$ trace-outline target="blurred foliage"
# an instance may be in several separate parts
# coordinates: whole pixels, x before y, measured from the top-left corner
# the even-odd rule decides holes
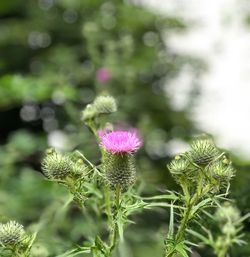
[[[29,226],[30,231],[39,230],[37,245],[34,249],[39,257],[55,256],[70,248],[73,242],[82,243],[85,238],[95,234],[99,225],[98,221],[81,213],[75,206],[65,207],[68,196],[65,190],[46,181],[40,171],[40,162],[42,154],[49,144],[64,151],[77,148],[94,161],[98,161],[99,154],[94,140],[87,128],[82,126],[80,119],[80,110],[95,98],[98,94],[108,92],[118,100],[119,113],[113,115],[113,122],[119,126],[130,126],[139,128],[145,143],[144,150],[140,151],[138,158],[139,170],[138,174],[145,194],[150,194],[160,189],[176,186],[166,171],[165,165],[170,153],[168,142],[173,139],[186,140],[195,130],[185,111],[177,111],[172,108],[165,88],[181,71],[185,67],[189,67],[195,78],[204,70],[204,65],[201,61],[188,56],[177,54],[168,45],[168,34],[181,33],[189,28],[181,18],[161,15],[124,1],[83,0],[2,0],[0,4],[0,129],[0,189],[1,221],[12,219]],[[127,241],[121,246],[127,254],[123,256],[144,257],[161,254],[162,250],[161,240],[164,236],[161,231],[167,219],[166,211],[159,210],[136,217],[137,225],[127,232]],[[110,79],[104,82],[96,78],[96,71],[103,67],[109,71]],[[242,194],[247,194],[241,186],[245,181],[243,176],[237,187],[235,198],[240,199]],[[247,198],[238,205],[246,209]]]

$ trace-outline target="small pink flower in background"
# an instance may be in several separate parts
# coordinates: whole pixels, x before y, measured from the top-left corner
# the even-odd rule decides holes
[[[111,75],[110,71],[106,68],[102,67],[104,68],[101,68],[97,69],[96,74],[96,79],[101,82],[106,82],[110,80],[111,76]]]
[[[105,133],[102,132],[98,135],[100,136],[101,146],[107,151],[113,153],[132,153],[138,150],[142,144],[142,141],[139,136],[137,130],[126,131],[118,130],[114,131]]]

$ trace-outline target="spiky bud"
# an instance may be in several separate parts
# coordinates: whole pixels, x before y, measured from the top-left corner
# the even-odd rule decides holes
[[[215,219],[221,223],[224,224],[228,222],[231,223],[237,222],[240,218],[241,217],[239,209],[231,203],[229,202],[225,202],[219,207],[218,207],[215,213]]]
[[[84,163],[82,159],[79,159],[73,164],[72,169],[72,175],[75,176],[83,176],[81,175],[85,174],[86,170],[87,170],[87,166]]]
[[[95,100],[93,104],[97,112],[101,114],[104,113],[112,113],[117,111],[117,107],[115,99],[111,96],[98,96]]]
[[[210,175],[211,174],[213,178],[217,180],[223,184],[223,183],[227,183],[234,175],[235,174],[235,170],[232,166],[230,162],[226,163],[226,165],[224,161],[218,160],[208,167],[208,171]]]
[[[220,152],[219,151],[216,147],[212,140],[208,139],[197,139],[191,143],[191,147],[192,149],[188,154],[193,162],[198,165],[203,166],[205,166],[212,162],[215,158],[219,156]]]
[[[8,246],[13,246],[19,243],[23,240],[25,236],[25,232],[23,226],[18,223],[15,221],[10,221],[5,224],[0,224],[0,242],[3,246],[7,247]]]
[[[118,187],[123,191],[127,191],[128,188],[134,184],[136,179],[136,175],[135,160],[133,155],[132,154],[124,153],[115,154],[106,152],[104,160],[104,166],[103,164],[104,169],[105,179],[108,184],[112,190],[114,190]]]
[[[186,174],[189,169],[190,163],[189,161],[178,156],[176,156],[174,160],[170,162],[171,163],[167,166],[171,174],[175,176],[175,175],[179,175]]]
[[[82,112],[82,120],[85,121],[91,120],[95,118],[97,114],[96,107],[95,109],[94,105],[90,104],[88,104],[84,110]]]
[[[69,175],[71,173],[73,165],[72,161],[66,156],[61,155],[61,154],[56,152],[52,149],[48,149],[45,157],[42,162],[42,169],[45,176],[50,179],[63,179]]]

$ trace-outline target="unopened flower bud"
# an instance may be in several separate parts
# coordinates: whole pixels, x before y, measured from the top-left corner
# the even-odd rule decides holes
[[[169,163],[168,168],[172,175],[181,175],[187,173],[187,172],[189,169],[190,164],[188,160],[182,159],[180,157],[176,158],[175,156],[175,159]]]
[[[111,96],[98,96],[95,100],[93,104],[95,108],[98,113],[112,113],[117,111],[117,107],[115,99]]]
[[[83,121],[87,121],[92,119],[95,118],[96,114],[97,116],[97,112],[95,108],[92,104],[88,104],[84,110],[82,112],[82,119]]]
[[[218,221],[223,224],[228,222],[231,223],[237,222],[240,218],[241,217],[239,209],[235,206],[229,202],[225,202],[219,207],[218,207],[215,213],[215,219]]]
[[[208,167],[208,171],[212,176],[214,178],[220,182],[225,183],[229,181],[234,175],[235,174],[235,170],[230,163],[228,164],[224,164],[223,161],[216,161],[216,162],[212,164],[212,165]]]
[[[42,169],[45,176],[50,179],[63,179],[71,173],[73,164],[71,160],[67,157],[60,154],[54,151],[50,151],[48,154],[48,151],[42,162]]]
[[[73,164],[72,169],[72,175],[75,176],[81,176],[86,172],[87,168],[87,167],[84,163],[82,159],[78,159],[76,162],[76,163]]]
[[[203,166],[205,166],[212,162],[215,158],[219,156],[220,152],[219,151],[214,144],[210,139],[198,139],[194,141],[193,141],[191,145],[192,150],[188,153],[188,154],[193,162],[198,165]]]
[[[0,242],[3,246],[7,247],[8,246],[13,246],[19,243],[23,240],[25,236],[25,232],[22,225],[21,225],[15,221],[10,221],[5,224],[0,224]]]

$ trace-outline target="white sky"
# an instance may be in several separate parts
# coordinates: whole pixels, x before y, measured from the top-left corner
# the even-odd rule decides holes
[[[245,1],[229,0],[212,0],[208,1],[194,0],[180,0],[176,1],[156,0],[143,0],[145,4],[160,11],[183,17],[185,20],[194,22],[194,27],[185,35],[173,35],[170,40],[170,46],[174,51],[191,54],[202,58],[208,63],[209,71],[203,75],[200,82],[202,89],[202,96],[198,100],[192,116],[194,120],[203,131],[214,135],[219,145],[226,148],[233,150],[237,155],[241,155],[250,160],[250,28],[245,27],[243,20],[243,16],[247,9],[250,11],[250,2],[247,7]],[[185,100],[183,96],[187,92],[192,80],[188,71],[184,70],[183,74],[172,85],[168,85],[174,94],[180,97],[173,100],[180,103]],[[180,92],[184,92],[181,96]]]

